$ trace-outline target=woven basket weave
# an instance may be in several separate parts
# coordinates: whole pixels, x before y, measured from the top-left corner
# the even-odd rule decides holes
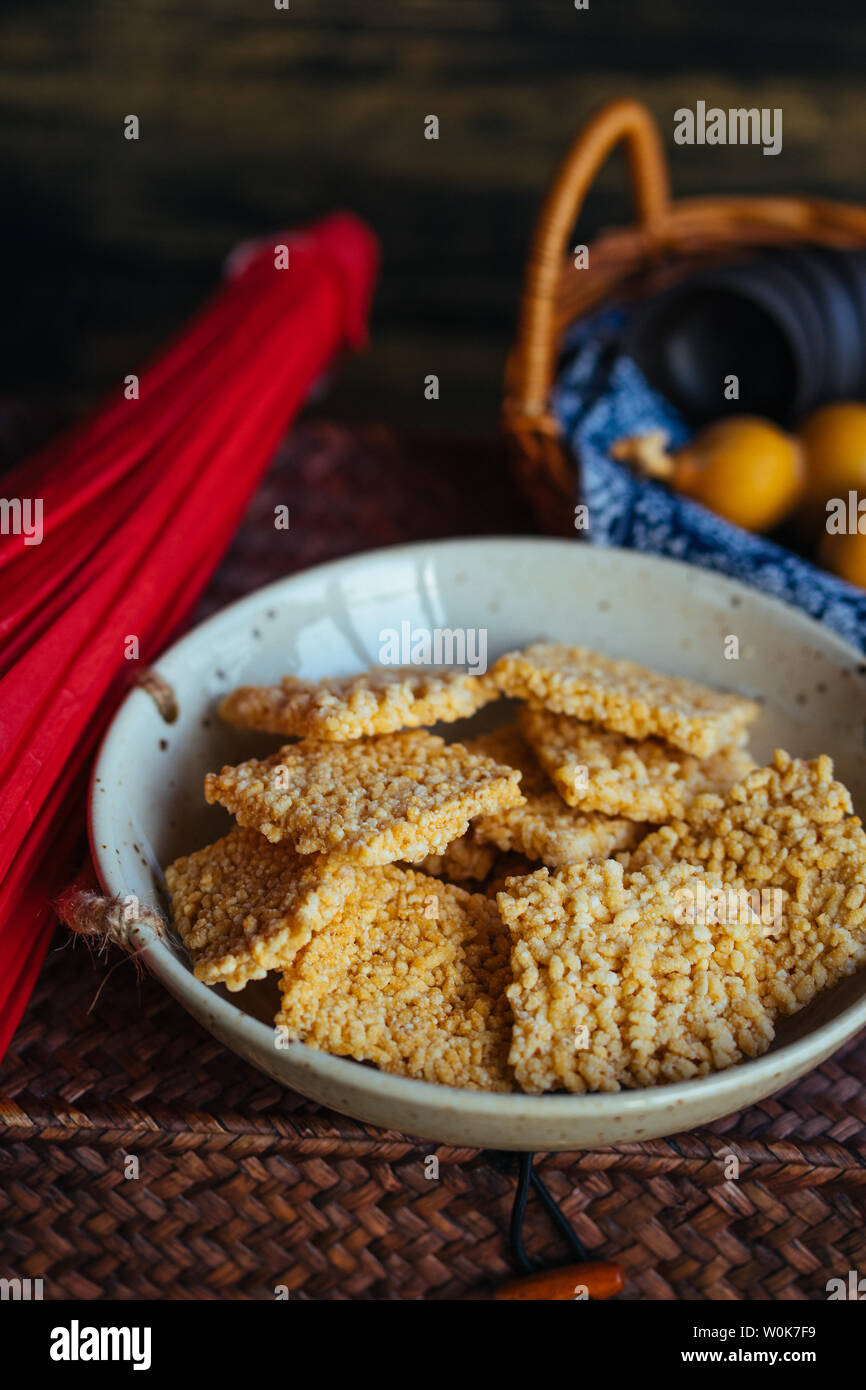
[[[508,362],[503,422],[512,444],[516,475],[533,506],[540,527],[554,534],[573,534],[573,512],[577,483],[577,462],[562,441],[549,405],[562,333],[576,319],[612,298],[644,294],[673,283],[701,266],[728,258],[740,248],[780,246],[805,242],[837,247],[866,245],[866,208],[816,199],[724,197],[672,200],[669,174],[659,131],[647,107],[627,99],[604,106],[586,125],[566,155],[539,214],[529,255],[516,339]],[[636,219],[633,225],[604,232],[589,246],[588,267],[578,270],[566,250],[584,200],[600,167],[619,143],[625,143]]]
[[[209,1298],[272,1299],[279,1283],[300,1299],[461,1298],[510,1277],[507,1234],[515,1180],[496,1154],[436,1147],[364,1126],[292,1095],[250,1069],[201,1030],[150,977],[138,982],[128,961],[106,976],[79,945],[51,952],[0,1083],[0,1277],[43,1277],[46,1299]],[[824,1299],[827,1278],[866,1266],[866,1065],[861,1038],[781,1095],[689,1135],[592,1152],[538,1156],[541,1172],[593,1257],[622,1261],[628,1299]],[[530,1199],[526,1232],[528,1251],[546,1265],[564,1261],[565,1252],[537,1203]],[[724,1155],[740,1157],[740,1180],[725,1180]],[[434,1151],[440,1159],[439,1179],[425,1176],[425,1158]],[[125,1176],[128,1156],[138,1158],[139,1179]]]

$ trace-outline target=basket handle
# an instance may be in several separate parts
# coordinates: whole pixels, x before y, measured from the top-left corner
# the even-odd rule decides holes
[[[618,144],[625,141],[632,197],[638,222],[652,242],[665,220],[670,202],[669,174],[661,137],[655,120],[645,104],[629,99],[620,99],[603,106],[581,131],[566,155],[542,207],[534,230],[513,357],[509,367],[508,412],[511,422],[519,418],[524,426],[544,428],[556,357],[556,293],[569,238],[587,194],[600,168]]]

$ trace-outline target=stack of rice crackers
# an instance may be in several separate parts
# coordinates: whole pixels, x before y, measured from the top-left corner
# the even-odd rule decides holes
[[[828,757],[799,762],[779,750],[770,766],[757,768],[745,745],[755,703],[577,647],[546,643],[503,656],[487,675],[388,669],[313,684],[287,676],[278,687],[244,687],[226,698],[220,712],[232,725],[291,738],[278,752],[206,776],[205,797],[231,811],[238,823],[222,840],[171,864],[166,874],[175,924],[200,980],[234,989],[279,971],[282,1003],[276,1021],[280,1036],[429,1082],[497,1091],[615,1090],[700,1076],[766,1050],[778,1015],[792,1013],[866,960],[866,837]],[[504,694],[520,701],[516,722],[462,743],[445,741],[424,727],[469,717]],[[770,892],[772,918],[759,910]]]

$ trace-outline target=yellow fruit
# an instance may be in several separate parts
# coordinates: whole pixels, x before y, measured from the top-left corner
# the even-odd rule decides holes
[[[771,528],[784,518],[796,504],[802,491],[804,475],[802,451],[796,440],[772,423],[757,417],[735,416],[718,422],[702,430],[673,456],[674,468],[672,479],[674,487],[698,501],[733,523],[751,531],[763,531]]]
[[[853,584],[866,589],[866,535],[855,532],[847,534],[825,534],[820,547],[820,557],[822,562],[835,573]]]
[[[848,490],[866,490],[866,405],[855,402],[841,402],[822,407],[810,415],[800,427],[799,436],[805,454],[806,480],[802,507],[820,513],[829,497],[846,497]]]

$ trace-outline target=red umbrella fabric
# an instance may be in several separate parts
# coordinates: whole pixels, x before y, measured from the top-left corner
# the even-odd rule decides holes
[[[55,922],[51,904],[74,874],[82,843],[87,770],[95,747],[125,690],[189,615],[231,539],[281,437],[314,384],[342,348],[362,346],[378,267],[378,243],[364,223],[342,212],[302,230],[280,233],[244,247],[231,260],[227,282],[171,345],[89,420],[5,476],[6,515],[22,520],[0,544],[0,1057],[26,1005]]]

